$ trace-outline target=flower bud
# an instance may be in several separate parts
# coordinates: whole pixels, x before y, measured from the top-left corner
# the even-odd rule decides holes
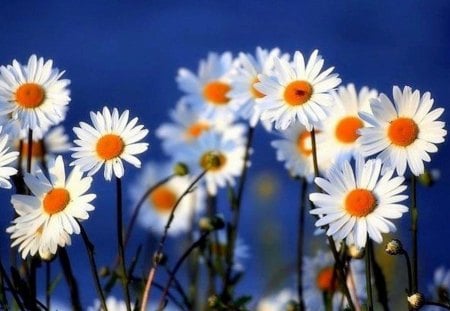
[[[424,296],[420,293],[415,293],[407,297],[408,302],[411,307],[415,309],[420,309],[424,304]]]
[[[165,263],[167,261],[167,257],[162,253],[159,252],[155,253],[153,257],[153,261],[156,265],[160,265]]]
[[[174,174],[176,174],[178,176],[184,176],[188,174],[189,174],[189,170],[188,166],[185,163],[179,162],[175,164],[173,170]]]
[[[210,308],[214,308],[217,307],[220,301],[217,295],[213,295],[208,298],[208,305]]]
[[[365,253],[364,248],[360,248],[355,245],[352,245],[348,247],[347,250],[348,255],[354,259],[359,259],[363,258]]]
[[[210,231],[219,230],[223,228],[224,228],[224,222],[222,218],[218,216],[213,216],[215,217],[203,217],[199,220],[199,224],[200,230],[205,231]]]
[[[385,250],[387,254],[392,255],[399,255],[404,253],[404,250],[401,241],[397,239],[394,239],[392,240],[386,244],[386,246]]]
[[[109,275],[110,273],[110,271],[108,267],[106,266],[102,267],[101,267],[98,272],[99,276],[101,277],[105,277]]]

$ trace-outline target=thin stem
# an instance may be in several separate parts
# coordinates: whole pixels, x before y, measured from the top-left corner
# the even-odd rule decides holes
[[[12,282],[7,275],[0,258],[0,278],[2,278],[6,283],[6,284],[10,290],[20,310],[25,310],[25,309],[14,287]]]
[[[67,283],[69,287],[72,306],[74,310],[81,311],[82,309],[80,302],[79,292],[78,285],[73,273],[70,263],[69,257],[65,248],[60,248],[59,253],[59,257],[64,275]]]
[[[447,310],[450,310],[450,306],[442,303],[429,301],[425,301],[424,304],[424,305],[428,305],[437,306]]]
[[[46,272],[45,270],[46,278],[46,301],[46,306],[49,310],[51,306],[51,297],[50,293],[51,279],[51,262],[47,262],[45,263],[46,267]]]
[[[303,296],[303,276],[302,272],[303,268],[304,244],[305,226],[305,218],[306,202],[307,186],[307,182],[305,178],[301,178],[300,202],[299,213],[298,243],[297,264],[298,286],[298,298],[300,306],[300,310],[304,310],[305,308]]]
[[[408,295],[411,295],[412,293],[412,275],[411,262],[408,253],[405,251],[403,251],[403,254],[405,258],[407,268],[408,278]]]
[[[27,173],[30,173],[31,171],[32,153],[32,147],[33,143],[32,141],[33,133],[32,129],[29,129],[28,134],[27,159]]]
[[[373,302],[372,291],[372,287],[371,272],[372,274],[371,267],[371,263],[372,259],[371,256],[372,252],[371,251],[372,245],[369,236],[367,236],[366,249],[365,255],[366,271],[366,288],[368,300],[368,311],[373,311]]]
[[[311,131],[311,137],[313,161],[314,172],[314,176],[317,177],[319,176],[319,171],[317,155],[317,150],[316,137],[315,128],[313,127]]]
[[[144,290],[142,297],[142,301],[140,310],[145,311],[147,307],[148,299],[150,293],[151,287],[155,274],[159,262],[157,258],[162,254],[162,250],[164,246],[170,226],[174,218],[174,215],[177,207],[185,196],[190,193],[192,189],[202,177],[206,174],[207,170],[203,170],[194,180],[189,186],[181,195],[176,201],[174,206],[171,211],[162,236],[159,242],[159,244],[154,256],[152,266],[150,270]]]
[[[116,177],[116,189],[117,223],[117,233],[118,247],[119,261],[122,274],[121,277],[121,282],[124,290],[125,296],[125,300],[127,308],[127,311],[131,311],[131,302],[129,290],[128,286],[129,284],[129,280],[125,260],[124,244],[123,233],[123,222],[122,199],[122,184],[120,178]]]
[[[187,249],[176,263],[173,270],[170,275],[169,280],[168,280],[164,289],[162,297],[161,297],[159,305],[158,310],[162,310],[162,309],[165,304],[166,297],[172,282],[174,279],[176,274],[184,261],[190,254],[193,250],[201,245],[209,234],[211,232],[207,232],[203,233],[200,238],[196,241]]]
[[[183,301],[183,302],[188,309],[193,309],[188,297],[185,292],[181,284],[177,278],[176,277],[175,273],[166,265],[165,264],[166,272],[167,272],[169,276],[173,276],[174,287],[181,297]]]
[[[98,296],[99,296],[101,305],[102,305],[102,310],[107,311],[107,307],[103,291],[101,286],[99,277],[97,271],[97,267],[94,256],[94,245],[91,243],[85,230],[81,224],[79,224],[80,226],[82,238],[88,255],[91,271]]]
[[[411,177],[411,186],[412,190],[411,199],[411,212],[412,222],[411,226],[412,234],[412,244],[413,242],[412,251],[412,291],[417,293],[419,289],[418,280],[418,213],[416,197],[417,187],[416,178],[413,174]]]

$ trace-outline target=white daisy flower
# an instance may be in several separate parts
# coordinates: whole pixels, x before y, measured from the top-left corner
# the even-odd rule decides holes
[[[280,50],[276,48],[270,51],[257,47],[256,50],[255,56],[248,53],[240,53],[238,61],[240,65],[236,70],[236,74],[232,77],[231,90],[228,94],[231,100],[230,104],[232,108],[236,110],[239,115],[244,119],[249,121],[250,126],[255,127],[260,118],[261,113],[257,106],[256,100],[265,96],[264,94],[257,90],[254,86],[255,83],[259,82],[258,75],[259,74],[271,75],[274,67],[274,57],[278,57],[280,54]],[[268,129],[270,129],[271,123],[267,121],[262,124]]]
[[[12,185],[9,178],[17,173],[17,169],[9,165],[15,162],[18,157],[19,153],[16,151],[9,151],[10,147],[9,140],[9,136],[6,134],[1,134],[2,128],[0,125],[0,188],[11,189]]]
[[[291,289],[284,289],[279,292],[273,295],[263,298],[258,304],[255,311],[283,311],[287,310],[288,303],[291,301],[297,301],[298,299],[297,294]]]
[[[394,105],[385,94],[381,94],[378,98],[371,101],[372,114],[363,113],[359,115],[372,126],[360,130],[361,137],[359,139],[362,146],[363,155],[370,156],[379,153],[377,157],[387,164],[395,168],[399,175],[404,175],[407,165],[416,177],[424,172],[424,162],[432,161],[428,153],[435,153],[438,149],[435,144],[442,143],[447,132],[444,128],[445,123],[437,120],[444,111],[443,107],[431,110],[434,101],[428,91],[421,96],[418,90],[413,91],[410,87],[405,86],[402,93],[399,87],[393,86]]]
[[[433,301],[445,304],[450,306],[450,270],[446,269],[445,267],[441,266],[435,270],[433,278],[433,284],[428,286],[428,290],[431,295]],[[430,311],[433,310],[442,310],[441,308],[433,306],[427,306],[426,310]]]
[[[306,178],[308,181],[312,181],[314,175],[314,171],[312,147],[311,133],[301,123],[296,123],[280,133],[283,139],[272,141],[271,144],[277,151],[277,161],[285,161],[285,167],[292,176],[297,176]],[[321,131],[316,131],[317,157],[319,166],[319,170],[323,173],[327,171],[331,165],[331,159],[330,154],[324,151],[323,147],[325,137]]]
[[[149,144],[140,142],[149,132],[143,125],[136,125],[138,121],[137,117],[129,121],[129,111],[125,110],[120,116],[117,108],[113,108],[112,115],[108,108],[104,107],[102,112],[90,112],[90,117],[94,127],[84,122],[80,122],[80,127],[72,128],[79,139],[73,141],[77,146],[71,149],[75,151],[71,156],[76,159],[70,164],[79,166],[82,172],[88,172],[88,176],[92,176],[105,164],[104,176],[106,180],[111,180],[113,173],[117,178],[121,178],[124,174],[123,160],[139,168],[141,164],[140,160],[134,156],[147,150]]]
[[[314,224],[318,227],[328,226],[326,234],[339,241],[351,235],[357,247],[365,247],[367,235],[378,244],[382,242],[382,233],[394,232],[397,227],[388,219],[396,219],[401,217],[403,213],[408,212],[408,207],[400,203],[409,197],[401,194],[407,187],[403,185],[404,177],[393,177],[394,170],[386,170],[385,174],[381,176],[382,164],[381,159],[371,160],[366,162],[360,157],[356,162],[355,172],[348,161],[343,162],[342,166],[334,166],[328,171],[327,178],[316,178],[315,182],[325,193],[310,193],[310,200],[318,207],[311,210],[311,214],[321,216]]]
[[[376,90],[364,87],[357,93],[354,84],[349,84],[346,86],[340,86],[337,92],[332,93],[335,100],[335,105],[330,108],[329,116],[323,124],[323,132],[326,137],[323,148],[325,148],[324,153],[333,154],[334,162],[341,162],[356,157],[360,152],[360,145],[357,139],[359,136],[358,130],[368,125],[359,117],[358,112],[370,112],[370,98],[376,98],[378,94]]]
[[[71,81],[67,79],[60,79],[65,71],[59,72],[57,68],[52,68],[53,64],[52,60],[44,61],[42,57],[38,59],[36,55],[31,55],[26,66],[21,65],[18,61],[14,60],[12,65],[4,66],[0,66],[0,102],[4,102],[0,107],[0,115],[10,114],[13,120],[17,119],[20,123],[21,128],[26,130],[29,129],[35,130],[46,129],[51,125],[55,125],[59,123],[64,119],[68,104],[70,101],[70,92],[67,88]]]
[[[172,178],[167,182],[159,186],[150,193],[140,211],[137,221],[143,227],[150,230],[155,233],[160,234],[164,231],[164,228],[167,223],[170,214],[177,200],[190,185],[192,180],[187,176],[177,176]],[[202,211],[204,207],[205,195],[202,187],[197,186],[194,190],[185,196],[181,201],[177,208],[168,235],[176,235],[185,232],[191,229],[193,217]],[[142,196],[147,190],[168,176],[172,175],[172,165],[150,162],[144,166],[137,181],[129,190],[135,206]]]
[[[332,310],[341,310],[347,305],[347,301],[340,289],[335,270],[334,271],[335,262],[331,252],[318,251],[315,257],[311,257],[305,256],[303,260],[303,268],[304,300],[306,310],[320,311],[325,310],[323,299],[324,294],[332,298]],[[361,302],[366,299],[365,272],[365,266],[362,260],[350,260],[349,272],[347,278],[347,285],[352,293],[352,299],[357,299]]]
[[[33,195],[13,195],[11,201],[19,217],[13,220],[12,225],[8,230],[13,241],[12,246],[20,244],[19,249],[24,259],[29,253],[33,257],[38,250],[41,257],[48,256],[48,252],[55,254],[58,246],[63,247],[70,243],[70,234],[79,234],[80,228],[77,220],[84,220],[89,218],[88,212],[94,210],[94,206],[89,203],[97,196],[93,194],[86,194],[92,183],[92,177],[83,177],[79,168],[75,167],[67,178],[62,157],[58,156],[55,161],[49,165],[49,180],[41,171],[37,171],[36,176],[26,173],[24,179],[25,183]]]
[[[274,62],[275,67],[274,76],[270,76],[263,74],[258,75],[260,82],[253,85],[256,89],[267,96],[258,99],[259,103],[257,107],[261,109],[261,120],[268,120],[275,123],[275,128],[284,130],[292,123],[298,121],[301,123],[310,131],[313,125],[327,117],[327,109],[334,104],[332,96],[329,92],[342,83],[337,74],[331,74],[333,67],[321,72],[324,62],[316,49],[311,55],[306,65],[302,53],[298,51],[294,54],[294,59],[292,63],[287,62],[286,60],[275,57]]]
[[[156,131],[156,136],[162,139],[162,145],[165,152],[170,155],[176,152],[180,147],[194,143],[201,135],[209,131],[221,132],[227,135],[230,133],[237,136],[230,139],[242,137],[245,130],[245,127],[241,124],[233,124],[233,118],[225,117],[215,119],[206,117],[204,110],[196,109],[188,106],[184,100],[181,100],[177,105],[175,109],[170,112],[170,116],[173,122],[174,123],[163,123]]]
[[[115,298],[114,296],[110,296],[105,299],[106,306],[109,311],[127,311],[127,306],[126,302]],[[104,311],[101,304],[100,300],[96,299],[93,306],[89,306],[86,311]],[[132,308],[133,310],[133,306],[131,306]]]
[[[183,149],[176,155],[177,159],[186,163],[194,175],[198,174],[204,170],[208,169],[204,177],[206,183],[206,187],[209,194],[213,195],[217,194],[217,187],[224,187],[228,184],[232,186],[235,184],[235,177],[240,176],[244,164],[245,148],[244,139],[233,140],[222,134],[214,132],[207,132],[197,142]]]
[[[180,90],[188,94],[183,97],[188,103],[194,107],[199,108],[205,111],[207,117],[229,117],[234,115],[229,105],[230,100],[228,93],[231,89],[231,84],[230,76],[235,66],[230,52],[226,52],[220,55],[215,53],[209,53],[206,60],[201,60],[199,66],[197,75],[187,69],[181,68],[176,79]]]

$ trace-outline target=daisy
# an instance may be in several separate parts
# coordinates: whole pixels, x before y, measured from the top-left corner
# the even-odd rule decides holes
[[[312,148],[311,133],[301,123],[295,123],[285,131],[279,132],[283,139],[272,141],[271,144],[276,150],[277,158],[278,161],[285,161],[285,167],[292,176],[297,176],[305,178],[309,181],[313,181],[314,173],[313,157]],[[316,131],[317,155],[319,165],[319,169],[322,173],[327,171],[331,164],[331,158],[329,153],[325,152],[322,146],[325,138],[322,132]]]
[[[271,296],[266,297],[261,300],[258,304],[256,310],[259,311],[283,311],[287,310],[287,307],[290,301],[297,301],[297,294],[293,290],[289,289],[284,289],[279,292]]]
[[[319,121],[324,120],[328,114],[326,110],[333,105],[333,99],[329,92],[339,85],[341,81],[336,74],[331,74],[333,67],[321,72],[324,62],[316,49],[311,55],[306,65],[302,53],[298,51],[294,54],[294,61],[290,63],[284,59],[274,58],[274,64],[275,68],[273,77],[263,74],[258,75],[259,83],[254,84],[255,89],[267,96],[260,98],[258,106],[261,110],[261,120],[268,120],[275,123],[275,128],[284,130],[292,123],[298,121],[301,123],[310,131],[313,125]]]
[[[9,166],[11,163],[15,162],[18,157],[19,153],[16,151],[9,151],[10,148],[8,143],[9,137],[7,134],[1,134],[2,130],[0,126],[0,188],[8,189],[12,188],[11,182],[9,181],[10,177],[17,173],[17,169]]]
[[[236,70],[236,74],[232,77],[231,90],[228,94],[231,100],[230,104],[232,108],[236,110],[239,115],[244,119],[249,121],[250,126],[255,127],[260,118],[261,113],[257,106],[256,100],[265,96],[253,86],[259,82],[258,74],[262,74],[271,75],[274,67],[274,58],[280,56],[280,50],[276,48],[270,51],[257,47],[256,50],[255,56],[248,53],[240,53],[238,61],[240,65]],[[270,123],[266,121],[262,124],[268,129],[270,129]]]
[[[361,137],[359,139],[362,146],[362,151],[365,156],[370,156],[379,153],[377,157],[387,164],[395,168],[399,175],[404,175],[407,165],[416,177],[424,172],[424,162],[432,161],[429,154],[437,152],[436,144],[443,142],[447,132],[444,128],[445,123],[437,120],[444,111],[443,107],[431,110],[434,101],[428,91],[421,96],[418,90],[413,91],[410,87],[405,86],[402,92],[399,87],[393,86],[394,105],[386,95],[382,94],[378,98],[371,101],[372,114],[363,113],[359,115],[372,126],[360,130]]]
[[[303,260],[303,273],[304,295],[306,310],[311,310],[318,311],[325,310],[325,306],[323,300],[325,294],[332,300],[332,306],[333,310],[342,310],[347,304],[346,300],[339,286],[334,269],[335,262],[331,252],[318,251],[315,257],[311,257],[305,256]],[[347,278],[347,284],[352,294],[352,298],[362,302],[366,299],[365,274],[365,266],[362,260],[350,260],[349,272]]]
[[[15,210],[19,216],[13,220],[12,225],[8,230],[13,241],[12,246],[20,244],[19,248],[24,259],[28,254],[34,256],[38,250],[41,257],[49,254],[55,254],[58,246],[63,247],[71,243],[68,235],[79,234],[80,228],[77,220],[84,220],[89,218],[88,212],[94,210],[94,206],[90,202],[97,196],[93,194],[86,194],[92,183],[92,177],[83,177],[78,167],[75,167],[67,178],[62,157],[58,156],[54,163],[50,163],[49,168],[50,180],[41,171],[37,171],[36,176],[26,173],[24,179],[25,183],[33,195],[13,195],[11,201]]]
[[[234,69],[234,64],[231,52],[226,52],[220,55],[215,53],[209,53],[206,60],[201,60],[199,66],[197,75],[187,69],[181,68],[176,79],[180,90],[188,94],[183,97],[191,106],[200,108],[205,111],[207,117],[229,117],[234,115],[229,105],[230,101],[228,93],[231,89],[231,84],[230,76]]]
[[[180,161],[184,161],[188,166],[194,175],[207,169],[204,179],[206,183],[206,187],[209,194],[213,195],[217,194],[218,187],[224,187],[228,184],[232,186],[235,184],[235,178],[241,174],[244,163],[245,149],[244,139],[232,140],[227,138],[227,136],[214,132],[210,132],[205,134],[195,143],[179,151],[176,156]]]
[[[20,127],[25,130],[30,129],[35,130],[48,128],[51,125],[55,125],[59,123],[64,119],[68,104],[70,101],[70,91],[66,88],[70,84],[70,80],[61,78],[64,73],[53,67],[53,60],[44,61],[42,57],[38,59],[36,55],[32,55],[29,59],[27,65],[23,66],[15,59],[11,65],[0,67],[0,102],[4,102],[0,107],[0,114],[5,115],[10,114],[12,119],[20,121]]]
[[[346,86],[340,86],[337,92],[332,93],[336,104],[330,108],[329,116],[323,124],[323,132],[326,137],[323,148],[325,148],[324,152],[334,155],[334,162],[339,162],[351,159],[352,155],[355,159],[360,152],[360,145],[357,139],[359,136],[358,130],[366,126],[365,122],[359,117],[358,112],[370,112],[370,98],[376,98],[378,94],[376,90],[363,87],[358,93],[353,83]]]
[[[92,176],[105,164],[104,176],[106,180],[111,180],[113,173],[116,178],[121,178],[124,174],[124,168],[122,160],[126,161],[139,168],[141,164],[140,160],[134,156],[147,150],[149,144],[140,142],[148,133],[148,129],[144,129],[143,125],[136,125],[138,121],[137,117],[129,121],[129,111],[127,110],[120,115],[116,107],[113,109],[112,114],[108,108],[104,107],[102,112],[90,112],[90,117],[94,127],[84,122],[80,122],[80,127],[72,128],[79,139],[73,141],[77,146],[71,149],[75,151],[71,156],[76,159],[70,164],[79,166],[82,172],[87,172],[88,176]]]
[[[404,177],[393,177],[394,170],[389,169],[381,176],[382,164],[381,159],[371,160],[366,162],[360,157],[356,162],[355,172],[348,161],[343,162],[341,166],[333,166],[328,172],[327,178],[316,178],[315,183],[323,189],[324,193],[310,193],[310,200],[318,207],[310,211],[311,214],[321,216],[314,224],[318,227],[328,226],[326,234],[339,241],[351,235],[357,247],[365,247],[367,235],[378,244],[382,242],[382,233],[394,232],[397,228],[389,219],[399,218],[409,209],[404,205],[399,203],[409,197],[401,194],[407,187],[403,185]]]
[[[170,116],[173,122],[171,123],[163,123],[156,131],[156,136],[162,140],[162,145],[165,152],[170,155],[176,152],[180,147],[194,143],[201,136],[205,133],[211,131],[219,132],[227,135],[231,134],[236,136],[229,139],[236,139],[242,137],[245,130],[245,127],[241,124],[233,124],[233,118],[227,117],[217,118],[215,119],[206,117],[204,110],[188,106],[185,100],[180,100],[175,109],[170,112]]]
[[[127,306],[126,302],[123,301],[115,298],[116,297],[110,296],[108,297],[107,297],[105,301],[107,309],[110,311],[127,311]],[[93,306],[89,306],[86,311],[104,311],[101,306],[101,302],[97,299],[96,299]]]
[[[435,270],[433,280],[433,284],[429,285],[428,289],[432,297],[432,301],[438,302],[443,304],[450,305],[450,271],[442,266]],[[426,310],[441,310],[440,308],[436,307],[427,307]]]
[[[159,186],[150,193],[145,201],[143,206],[137,219],[138,223],[145,228],[150,230],[155,233],[160,234],[163,232],[175,203],[185,190],[190,186],[191,182],[188,176],[177,176],[172,178],[167,182]],[[188,231],[192,226],[192,222],[196,215],[202,211],[204,207],[204,192],[202,187],[197,187],[182,199],[177,208],[168,235],[176,235]],[[146,191],[160,181],[172,174],[172,165],[150,162],[143,167],[142,172],[135,183],[130,189],[130,194],[135,206],[142,196]]]

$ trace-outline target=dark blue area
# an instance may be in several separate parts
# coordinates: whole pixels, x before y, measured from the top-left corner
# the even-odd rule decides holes
[[[151,131],[148,140],[152,146],[142,159],[164,159],[159,143],[153,134],[158,125],[167,120],[167,113],[181,95],[174,82],[178,67],[196,70],[200,58],[204,58],[209,51],[253,52],[256,46],[270,48],[278,46],[285,52],[293,52],[298,49],[308,54],[317,47],[329,66],[334,66],[345,83],[354,82],[357,86],[368,85],[390,95],[393,85],[409,85],[422,91],[431,91],[437,106],[447,107],[450,96],[449,80],[450,60],[448,52],[450,48],[450,2],[446,0],[426,1],[267,1],[205,1],[0,1],[0,64],[9,64],[15,58],[24,63],[32,53],[53,59],[56,66],[67,71],[65,77],[71,79],[72,100],[65,125],[69,130],[80,121],[88,121],[88,112],[106,105],[130,110],[133,116],[138,116]],[[441,178],[436,186],[419,194],[421,267],[420,276],[423,284],[431,279],[431,273],[437,265],[450,263],[449,241],[450,229],[448,222],[450,215],[448,186],[450,182],[446,160],[450,154],[448,144],[444,143],[428,167],[441,169]],[[282,176],[282,193],[275,207],[281,210],[279,214],[286,237],[283,254],[293,261],[295,255],[288,247],[288,242],[294,243],[296,224],[296,207],[292,203],[297,196],[298,186],[289,182],[281,163],[275,163],[275,153],[268,144],[273,137],[258,131],[251,173],[274,167],[278,168],[278,176]],[[115,253],[114,238],[115,208],[109,197],[114,190],[114,183],[106,184],[98,174],[94,189],[98,193],[97,208],[86,225],[97,247],[97,255],[101,264],[109,264]],[[80,240],[74,237],[74,244],[68,251],[74,259],[74,267],[82,281],[83,302],[88,305],[95,294],[88,270],[86,257]],[[257,268],[259,259],[255,249],[240,291],[256,293],[264,287],[266,278]],[[255,239],[252,230],[257,209],[251,197],[247,196],[244,201],[242,231],[250,246]],[[2,190],[1,232],[6,228],[10,216],[7,191]],[[137,170],[126,166],[125,186],[132,179]],[[0,250],[5,255],[10,243],[2,234]],[[408,226],[408,221],[402,220],[402,225]],[[409,232],[405,226],[401,232]],[[443,118],[447,120],[447,111]]]

